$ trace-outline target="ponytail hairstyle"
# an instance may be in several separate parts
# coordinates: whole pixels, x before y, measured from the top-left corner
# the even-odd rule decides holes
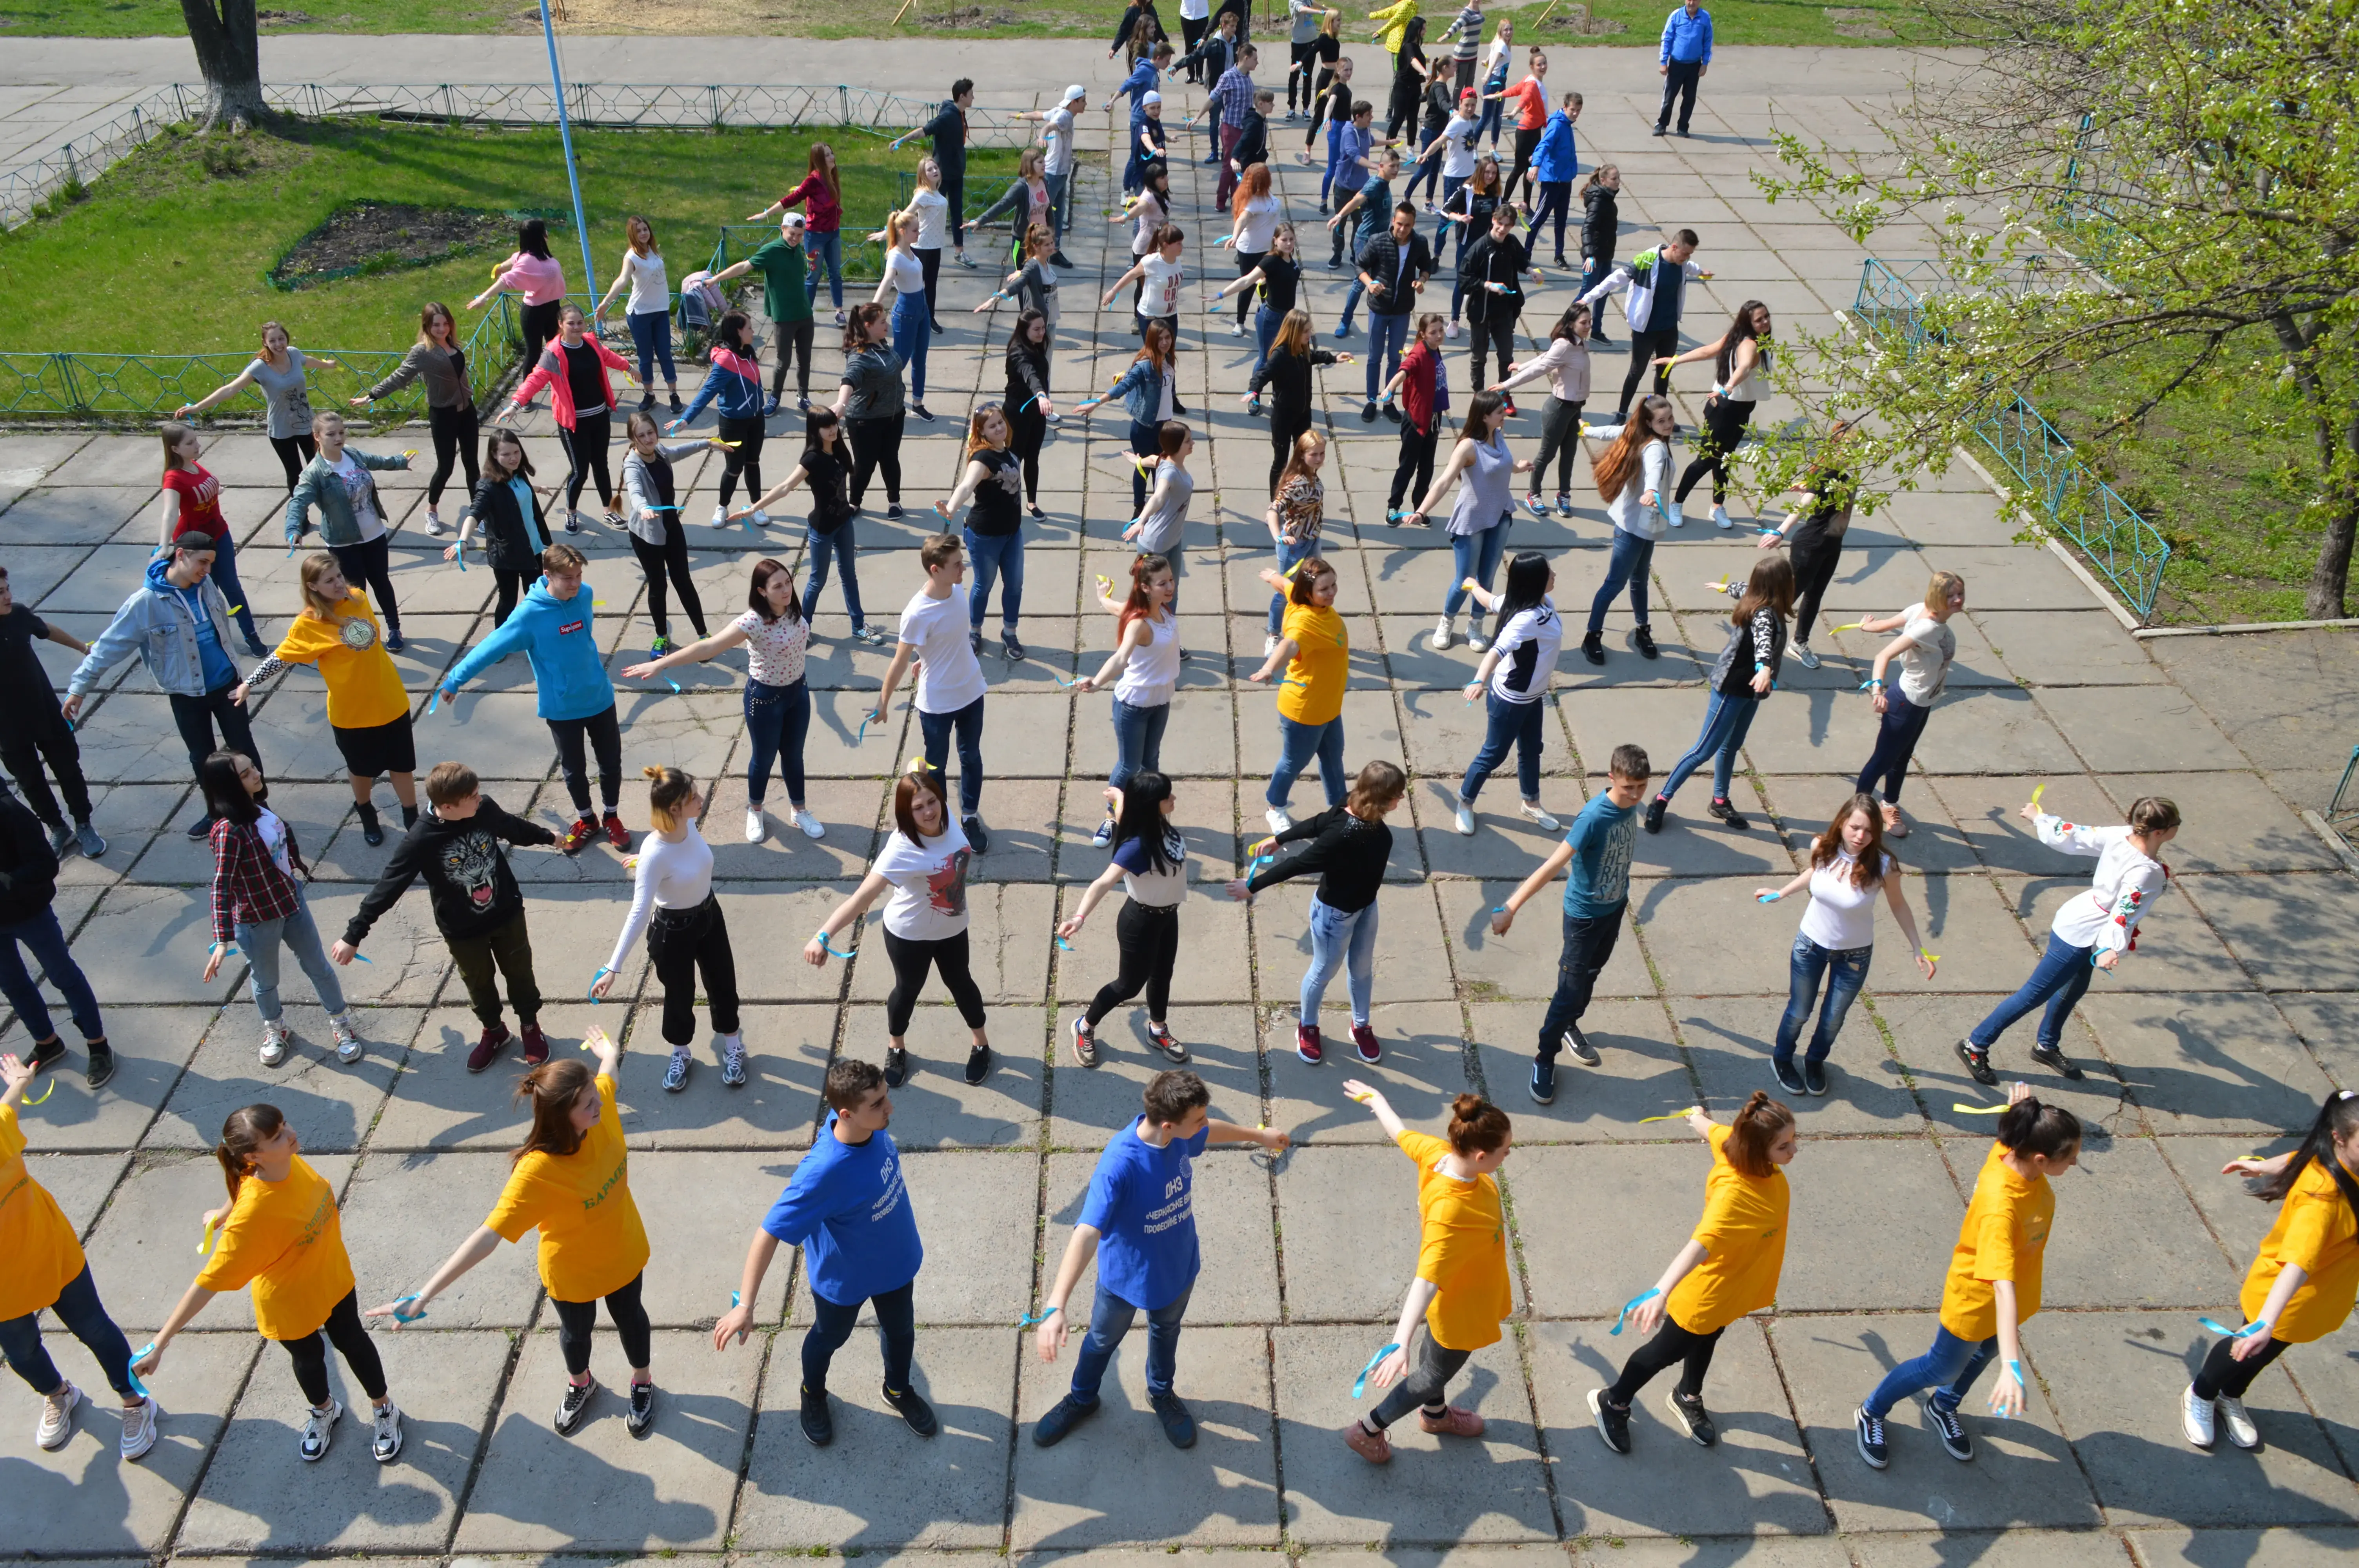
[[[1291,576],[1288,598],[1290,603],[1297,606],[1310,606],[1316,582],[1321,576],[1333,575],[1335,569],[1321,557],[1314,555],[1303,558],[1298,562]]]
[[[1155,553],[1144,553],[1136,557],[1131,568],[1131,585],[1116,626],[1118,639],[1133,622],[1145,619],[1154,612],[1154,605],[1149,590],[1156,577],[1174,571],[1168,556]]]
[[[2180,815],[2174,802],[2166,797],[2142,796],[2134,800],[2128,811],[2126,820],[2133,831],[2145,835],[2174,829],[2180,826]]]
[[[565,1158],[579,1152],[584,1134],[571,1122],[571,1113],[584,1092],[596,1094],[592,1068],[574,1056],[548,1061],[527,1072],[519,1082],[514,1098],[531,1100],[532,1123],[523,1144],[511,1154],[512,1166],[535,1152]]]
[[[1122,803],[1110,845],[1117,852],[1125,843],[1136,838],[1145,845],[1149,870],[1159,874],[1170,871],[1180,863],[1170,851],[1168,840],[1171,833],[1161,806],[1173,795],[1169,779],[1159,772],[1143,771],[1133,775],[1121,790]]]
[[[1730,615],[1731,625],[1747,626],[1756,611],[1767,606],[1782,621],[1791,615],[1796,589],[1792,563],[1784,553],[1777,553],[1759,557],[1749,573],[1745,591]]]
[[[1642,455],[1647,445],[1661,438],[1653,432],[1653,415],[1658,407],[1669,408],[1668,399],[1655,394],[1640,398],[1624,425],[1620,435],[1594,460],[1593,472],[1601,497],[1609,503],[1615,501],[1642,470]]]
[[[1998,1119],[1996,1135],[1998,1141],[2011,1152],[2020,1156],[2038,1155],[2053,1161],[2078,1148],[2083,1140],[2082,1122],[2071,1111],[2061,1107],[2044,1104],[2034,1096],[2013,1103]]]
[[[887,312],[882,304],[872,300],[853,308],[848,314],[843,330],[842,351],[847,357],[868,346],[867,329],[871,323],[884,319]]]
[[[644,410],[634,410],[626,419],[626,439],[633,444],[643,428],[650,436],[660,440],[661,429],[653,415]]]
[[[742,310],[733,309],[725,312],[715,325],[714,339],[734,352],[749,358],[754,356],[749,316]]]
[[[1389,761],[1376,760],[1364,764],[1353,782],[1347,797],[1346,809],[1362,822],[1373,824],[1380,820],[1386,808],[1398,801],[1407,791],[1407,778],[1401,768]]]
[[[1035,259],[1046,264],[1056,249],[1054,237],[1045,222],[1036,221],[1027,224],[1024,238],[1024,254],[1027,259]]]
[[[1795,1116],[1786,1105],[1771,1098],[1766,1091],[1756,1089],[1736,1114],[1723,1149],[1730,1165],[1742,1174],[1757,1180],[1774,1175],[1777,1167],[1769,1152],[1780,1134],[1797,1125]]]
[[[225,1119],[213,1153],[223,1171],[228,1195],[233,1203],[238,1197],[243,1181],[255,1170],[255,1152],[261,1145],[277,1138],[286,1126],[282,1112],[273,1105],[259,1103],[233,1111]]]
[[[1864,792],[1854,794],[1834,814],[1823,834],[1813,840],[1810,861],[1813,871],[1829,867],[1847,852],[1843,832],[1849,820],[1856,816],[1866,823],[1869,836],[1862,852],[1857,855],[1849,879],[1855,889],[1869,890],[1882,881],[1889,852],[1885,843],[1884,818],[1875,796]]]
[[[1510,1118],[1502,1109],[1474,1093],[1461,1093],[1454,1098],[1451,1108],[1451,1119],[1446,1135],[1453,1152],[1462,1157],[1495,1152],[1506,1146],[1512,1131]]]
[[[683,816],[683,810],[696,788],[694,777],[677,768],[668,765],[649,765],[643,768],[643,776],[649,781],[649,805],[651,820],[658,830],[668,831],[693,824]]]
[[[166,421],[159,427],[159,433],[162,444],[164,469],[168,474],[186,466],[177,451],[178,446],[196,433],[190,425],[178,421]]]
[[[1566,308],[1549,333],[1550,341],[1577,341],[1576,325],[1582,319],[1593,319],[1593,313],[1590,306],[1576,301]]]
[[[1493,619],[1495,626],[1504,629],[1516,614],[1539,608],[1546,597],[1551,571],[1547,557],[1541,551],[1521,551],[1507,564],[1503,594]]]
[[[2315,1160],[2328,1171],[2354,1216],[2359,1216],[2359,1180],[2341,1163],[2335,1146],[2338,1140],[2349,1141],[2359,1134],[2359,1095],[2346,1089],[2329,1093],[2304,1141],[2281,1172],[2250,1179],[2246,1191],[2268,1203],[2282,1200],[2291,1190],[2308,1163]]]

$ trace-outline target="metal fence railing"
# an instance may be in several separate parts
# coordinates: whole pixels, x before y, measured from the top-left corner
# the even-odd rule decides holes
[[[2072,539],[2092,566],[2120,591],[2141,620],[2151,620],[2172,549],[2158,529],[2078,456],[2071,442],[2017,393],[1977,424],[1975,433],[2017,481],[2021,498],[2059,532]],[[1940,263],[1889,264],[1871,257],[1865,262],[1853,312],[1864,330],[1905,361],[1940,339],[1941,327],[1929,319],[1924,302],[1950,276]],[[2012,297],[2057,283],[2057,272],[2033,263],[2020,272],[1995,280]]]

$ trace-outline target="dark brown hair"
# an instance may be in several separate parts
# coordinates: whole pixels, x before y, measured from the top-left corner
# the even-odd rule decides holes
[[[1293,570],[1288,596],[1291,604],[1307,607],[1310,602],[1310,595],[1317,580],[1321,575],[1334,575],[1334,568],[1321,557],[1314,555],[1301,558]]]
[[[1745,591],[1730,614],[1731,624],[1741,627],[1749,624],[1756,611],[1767,606],[1782,621],[1791,615],[1796,587],[1791,561],[1783,554],[1772,554],[1756,560],[1749,574]]]
[[[514,1098],[532,1101],[532,1123],[523,1144],[511,1154],[512,1165],[534,1152],[566,1158],[578,1152],[583,1141],[583,1131],[575,1128],[571,1119],[572,1109],[585,1091],[595,1095],[595,1076],[590,1065],[573,1057],[545,1061],[522,1076]]]
[[[652,764],[643,767],[643,776],[649,781],[650,818],[659,830],[689,825],[682,821],[682,809],[696,787],[693,777],[675,766]]]
[[[801,615],[799,598],[795,591],[791,568],[775,558],[764,557],[754,565],[750,579],[748,607],[766,623],[779,619],[799,621]],[[772,579],[782,573],[788,577],[789,591],[788,607],[781,616],[772,615],[766,590]]]
[[[2082,1128],[2077,1117],[2067,1108],[2044,1104],[2034,1096],[2013,1103],[1997,1119],[1996,1140],[2011,1152],[2022,1156],[2038,1155],[2055,1160],[2082,1142]]]
[[[2126,816],[2128,826],[2141,835],[2174,829],[2180,826],[2180,815],[2174,802],[2166,797],[2142,796],[2133,801]]]
[[[922,844],[924,837],[919,828],[911,807],[916,795],[920,788],[933,795],[940,806],[945,831],[951,816],[941,773],[929,766],[921,766],[903,773],[896,783],[893,811],[897,829],[912,845]]]
[[[1888,851],[1884,841],[1884,820],[1879,804],[1874,795],[1863,792],[1853,795],[1833,815],[1824,833],[1814,839],[1810,862],[1814,871],[1829,867],[1847,852],[1843,835],[1843,827],[1853,816],[1864,816],[1869,827],[1869,837],[1864,850],[1856,857],[1850,879],[1854,889],[1871,889],[1883,880]]]
[[[1453,1098],[1447,1138],[1454,1152],[1462,1156],[1493,1152],[1506,1145],[1511,1135],[1511,1121],[1506,1112],[1477,1095],[1463,1092]]]
[[[853,308],[849,313],[843,329],[842,351],[848,356],[868,346],[866,330],[869,324],[885,318],[887,312],[882,304],[872,300]]]
[[[1609,503],[1615,501],[1642,470],[1642,456],[1647,444],[1662,438],[1653,431],[1653,414],[1658,408],[1669,409],[1669,399],[1655,394],[1640,398],[1623,426],[1621,435],[1593,460],[1593,472],[1600,496]]]
[[[284,1117],[277,1108],[266,1103],[248,1106],[231,1113],[223,1125],[220,1141],[212,1151],[223,1171],[229,1197],[234,1201],[238,1196],[244,1178],[255,1171],[254,1152],[263,1143],[277,1138],[284,1128]]]
[[[1643,748],[1632,743],[1623,743],[1615,747],[1610,756],[1608,766],[1609,775],[1645,781],[1651,773],[1650,759]]]
[[[1756,1089],[1736,1114],[1723,1151],[1731,1166],[1740,1173],[1758,1180],[1775,1173],[1776,1166],[1768,1152],[1780,1132],[1795,1125],[1795,1117],[1786,1105],[1771,1098],[1766,1091]]]
[[[2359,1095],[2346,1089],[2329,1093],[2302,1144],[2280,1173],[2254,1179],[2246,1190],[2266,1201],[2279,1201],[2288,1194],[2307,1164],[2315,1160],[2329,1173],[2354,1215],[2359,1215],[2359,1182],[2341,1162],[2334,1145],[2338,1137],[2347,1139],[2359,1132]]]
[[[480,780],[474,771],[465,763],[454,761],[446,761],[436,764],[428,774],[426,787],[429,802],[438,808],[464,799],[480,792]]]
[[[1160,1072],[1149,1080],[1142,1095],[1143,1108],[1147,1119],[1158,1124],[1177,1125],[1185,1120],[1190,1109],[1209,1105],[1211,1097],[1208,1086],[1196,1072],[1182,1069]]]
[[[828,1105],[840,1114],[856,1109],[884,1083],[883,1074],[875,1065],[864,1060],[842,1058],[831,1065],[824,1078],[824,1097]]]

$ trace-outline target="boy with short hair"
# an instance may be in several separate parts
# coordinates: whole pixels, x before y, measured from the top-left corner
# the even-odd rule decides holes
[[[1327,222],[1335,237],[1330,265],[1331,271],[1343,266],[1346,237],[1350,236],[1350,252],[1355,259],[1370,242],[1387,232],[1395,205],[1390,182],[1398,176],[1403,162],[1397,149],[1388,146],[1361,162],[1369,172],[1351,199],[1338,202],[1336,213]],[[1340,341],[1351,337],[1353,314],[1365,292],[1365,286],[1356,279],[1347,295],[1344,308],[1334,335]]]
[[[503,1020],[494,966],[506,979],[509,1000],[517,1012],[526,1064],[536,1066],[547,1060],[549,1046],[538,1022],[542,1000],[535,979],[524,900],[501,844],[553,845],[560,841],[553,831],[509,813],[482,794],[477,774],[463,763],[446,760],[430,770],[425,786],[430,810],[411,827],[329,953],[335,964],[350,965],[373,925],[402,897],[417,876],[424,875],[436,924],[451,952],[484,1033],[467,1058],[470,1073],[483,1072],[512,1037]]]
[[[1627,901],[1628,877],[1641,801],[1652,770],[1644,749],[1626,743],[1616,747],[1610,757],[1608,789],[1590,798],[1560,843],[1490,918],[1493,934],[1506,935],[1517,911],[1570,867],[1564,899],[1563,941],[1558,983],[1542,1023],[1528,1091],[1537,1104],[1549,1104],[1555,1097],[1555,1058],[1563,1047],[1585,1065],[1598,1065],[1602,1058],[1579,1027],[1597,979],[1614,953]]]
[[[968,595],[956,591],[965,574],[963,546],[958,535],[943,533],[927,537],[919,555],[928,583],[907,603],[900,618],[897,647],[868,719],[882,724],[895,691],[914,661],[920,665],[913,703],[920,722],[926,762],[938,775],[943,772],[954,730],[961,762],[960,795],[961,825],[975,854],[987,852],[989,838],[978,813],[984,776],[981,745],[987,686],[979,665],[980,633],[970,626]]]
[[[1096,1297],[1070,1391],[1037,1422],[1032,1439],[1038,1446],[1052,1446],[1098,1408],[1100,1385],[1116,1349],[1141,1311],[1149,1316],[1147,1391],[1169,1442],[1184,1450],[1196,1441],[1195,1421],[1173,1389],[1180,1329],[1201,1264],[1192,1206],[1193,1161],[1211,1143],[1247,1142],[1276,1152],[1290,1146],[1284,1130],[1251,1130],[1209,1118],[1210,1089],[1194,1071],[1170,1070],[1150,1078],[1143,1096],[1143,1113],[1112,1139],[1097,1162],[1081,1215],[1046,1302],[1035,1345],[1042,1362],[1052,1362],[1071,1331],[1065,1307],[1093,1252],[1097,1260]]]

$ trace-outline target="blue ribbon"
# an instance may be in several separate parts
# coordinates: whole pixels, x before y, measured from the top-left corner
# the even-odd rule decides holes
[[[860,745],[864,739],[865,731],[874,716],[873,712],[869,715],[864,715],[855,737],[855,746]]]
[[[1060,1309],[1051,1308],[1038,1314],[1027,1314],[1019,1318],[1016,1325],[1020,1329],[1031,1326],[1044,1322],[1049,1317],[1056,1314]]]
[[[1368,1378],[1387,1356],[1402,1347],[1397,1342],[1386,1345],[1373,1356],[1355,1379],[1353,1386],[1352,1396],[1355,1400],[1364,1397]]]
[[[593,1006],[602,1003],[603,999],[594,994],[597,982],[600,979],[618,972],[609,967],[601,966],[593,975],[589,999]]]
[[[354,959],[360,962],[373,965],[373,960],[364,955],[355,951],[353,956]]]
[[[1609,1336],[1618,1336],[1629,1314],[1639,1305],[1660,1293],[1659,1288],[1650,1288],[1624,1303],[1614,1325],[1609,1331]]]
[[[1071,945],[1069,939],[1061,935],[1058,935],[1054,939],[1056,946],[1060,949],[1071,952]]]
[[[2257,1320],[2240,1328],[2232,1329],[2208,1316],[2199,1316],[2199,1324],[2212,1332],[2232,1339],[2239,1339],[2248,1337],[2258,1331],[2263,1325]]]
[[[392,1314],[397,1323],[408,1324],[421,1320],[429,1314],[423,1307],[415,1313],[405,1314],[398,1310],[401,1303],[418,1301],[420,1297],[415,1293],[397,1297],[394,1304],[395,1310]]]
[[[438,688],[429,699],[429,704],[425,713],[429,716],[432,715],[437,711],[442,692]]]
[[[1769,893],[1756,895],[1756,903],[1765,904],[1776,902],[1783,895],[1776,893]]]
[[[733,1290],[731,1293],[731,1305],[733,1309],[740,1305],[740,1292]]]
[[[826,934],[822,933],[819,938],[824,951],[829,954],[841,958],[849,959],[855,956],[854,952],[836,949]]]
[[[126,1368],[126,1373],[134,1391],[143,1399],[152,1398],[149,1391],[136,1373],[128,1369],[154,1352],[155,1346],[152,1341],[133,1352]]]

